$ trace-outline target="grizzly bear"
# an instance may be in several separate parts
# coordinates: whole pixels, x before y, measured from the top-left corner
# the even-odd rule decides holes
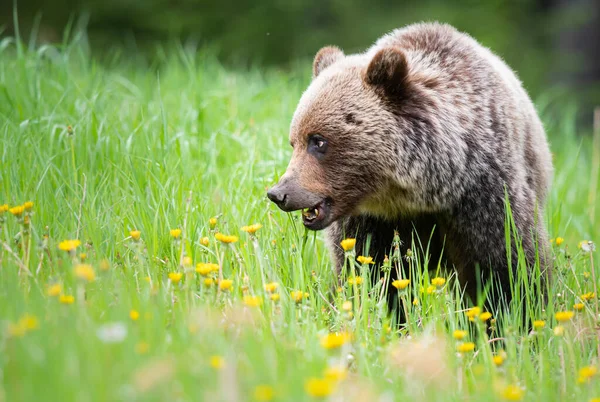
[[[369,253],[379,264],[389,254],[395,231],[400,236],[403,254],[417,236],[425,248],[429,243],[431,270],[441,266],[455,270],[458,281],[473,302],[489,280],[494,279],[495,296],[502,295],[510,299],[511,283],[520,255],[537,279],[548,276],[551,264],[546,231],[543,222],[543,210],[553,170],[549,148],[543,126],[530,99],[513,71],[498,57],[471,37],[448,25],[436,23],[420,23],[396,30],[382,37],[363,54],[345,55],[338,47],[324,47],[315,55],[312,81],[302,96],[292,120],[289,137],[293,152],[287,171],[268,192],[268,197],[285,212],[301,210],[304,227],[314,230],[327,229],[326,236],[339,270],[343,266],[344,254],[339,242],[346,237],[356,237],[356,255]],[[517,232],[506,236],[506,222]]]

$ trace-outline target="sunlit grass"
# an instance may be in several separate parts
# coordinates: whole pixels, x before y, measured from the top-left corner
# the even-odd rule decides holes
[[[157,63],[128,62],[123,54],[98,64],[76,42],[61,49],[45,47],[17,52],[13,41],[6,40],[0,44],[0,206],[0,282],[0,400],[307,400],[330,397],[345,400],[587,400],[600,396],[600,384],[596,369],[599,349],[597,283],[598,255],[590,242],[600,238],[600,219],[589,214],[597,199],[589,190],[593,179],[591,139],[579,137],[570,124],[570,113],[559,119],[544,113],[545,98],[538,100],[552,143],[556,175],[546,215],[557,265],[546,304],[531,305],[526,329],[519,308],[503,318],[481,306],[470,309],[460,303],[461,291],[450,274],[421,272],[426,244],[412,244],[410,255],[393,252],[381,269],[402,271],[402,279],[393,283],[408,319],[406,326],[397,327],[387,312],[383,283],[372,285],[370,256],[355,256],[353,241],[344,242],[348,269],[338,281],[320,234],[306,233],[298,216],[281,213],[265,198],[265,190],[284,170],[290,154],[286,132],[296,102],[309,79],[307,71],[227,71],[210,54],[190,55],[181,49],[157,52]],[[530,300],[526,289],[519,300]]]

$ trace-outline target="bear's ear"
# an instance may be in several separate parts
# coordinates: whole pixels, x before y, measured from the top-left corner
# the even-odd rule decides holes
[[[381,88],[387,93],[392,95],[402,92],[407,81],[408,71],[408,67],[405,55],[400,49],[390,47],[379,50],[372,59],[367,68],[365,79],[368,84]]]
[[[313,62],[313,78],[315,78],[326,68],[335,62],[339,60],[344,57],[344,53],[338,47],[332,46],[327,46],[319,50],[316,55]]]

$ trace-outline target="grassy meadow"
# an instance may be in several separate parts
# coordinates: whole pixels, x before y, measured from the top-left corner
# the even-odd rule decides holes
[[[0,206],[0,262],[0,401],[308,401],[320,399],[356,401],[389,401],[600,400],[600,389],[597,291],[600,259],[591,242],[600,240],[599,149],[573,129],[573,110],[550,114],[551,95],[535,99],[549,134],[556,171],[546,214],[556,265],[547,305],[531,306],[536,315],[524,329],[517,314],[496,318],[496,311],[465,310],[451,274],[421,272],[422,253],[416,244],[412,255],[390,254],[389,269],[400,269],[410,281],[396,284],[409,318],[407,327],[396,327],[389,318],[380,285],[370,286],[368,259],[358,264],[350,246],[347,255],[351,273],[339,285],[321,235],[305,231],[298,214],[284,214],[266,199],[266,190],[284,171],[291,153],[287,138],[289,122],[297,102],[310,77],[310,65],[301,65],[291,71],[251,69],[235,72],[222,67],[211,54],[178,47],[158,48],[153,61],[116,49],[99,61],[89,57],[84,41],[32,48],[7,38],[0,43]],[[486,324],[496,328],[490,335],[484,329]]]

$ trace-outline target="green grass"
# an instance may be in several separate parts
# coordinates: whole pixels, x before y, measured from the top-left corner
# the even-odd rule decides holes
[[[312,400],[305,387],[309,378],[322,378],[327,367],[348,367],[346,381],[327,381],[344,400],[500,400],[508,385],[521,387],[523,400],[585,400],[600,396],[600,378],[579,384],[577,371],[598,361],[597,302],[595,297],[565,326],[564,336],[554,336],[554,312],[572,310],[582,294],[595,291],[592,261],[598,271],[598,253],[585,253],[576,246],[581,239],[600,240],[600,201],[590,190],[600,177],[593,163],[592,139],[576,135],[570,111],[558,116],[545,112],[551,97],[536,99],[552,143],[556,173],[546,216],[551,237],[564,236],[564,243],[554,247],[557,265],[547,307],[536,317],[547,325],[534,336],[521,327],[518,312],[496,322],[505,339],[506,360],[500,368],[492,362],[493,349],[480,324],[470,324],[458,302],[459,292],[453,280],[428,295],[429,275],[420,271],[423,255],[391,261],[411,273],[412,284],[399,296],[408,301],[409,327],[398,331],[392,328],[378,289],[369,287],[367,267],[356,266],[364,278],[362,285],[344,285],[330,305],[329,290],[337,283],[321,234],[305,233],[297,214],[285,215],[267,201],[265,191],[283,172],[291,154],[287,141],[288,125],[299,96],[309,82],[308,66],[289,72],[271,70],[227,71],[209,54],[192,54],[179,47],[157,50],[154,63],[145,62],[142,56],[113,52],[100,63],[90,58],[82,44],[28,49],[5,39],[0,45],[0,202],[12,206],[34,201],[27,225],[7,212],[1,215],[0,241],[0,401],[48,400],[67,401],[146,400],[254,400],[256,387],[264,384],[274,391],[273,400]],[[206,286],[193,268],[197,262],[221,263],[223,277],[234,280],[230,292]],[[475,351],[458,356],[452,331],[459,328],[469,330],[467,340],[475,341]],[[320,339],[329,332],[350,332],[353,337],[340,348],[324,349]],[[73,274],[83,251],[97,278],[89,284]],[[74,296],[74,304],[64,304],[47,292],[52,284],[61,284],[63,294]],[[80,239],[82,243],[73,257],[57,247],[64,239]],[[213,239],[215,231],[239,236],[239,241],[228,246]],[[271,301],[263,286],[277,281],[280,301]],[[262,307],[244,306],[243,295],[261,296]],[[241,231],[241,225],[262,223],[255,237]],[[170,272],[185,273],[179,283],[169,281]],[[101,334],[109,328],[118,339],[111,343]],[[307,293],[298,304],[291,295],[294,290]],[[169,230],[182,228],[181,239],[173,240]],[[133,229],[142,231],[139,243],[129,237]],[[183,267],[183,255],[192,257],[193,267]],[[224,360],[220,369],[210,364],[217,356]],[[218,217],[216,229],[210,229],[209,218]],[[352,301],[351,314],[344,309],[344,301]],[[130,317],[132,309],[140,314],[136,321]],[[209,237],[208,247],[201,244],[201,238]]]

